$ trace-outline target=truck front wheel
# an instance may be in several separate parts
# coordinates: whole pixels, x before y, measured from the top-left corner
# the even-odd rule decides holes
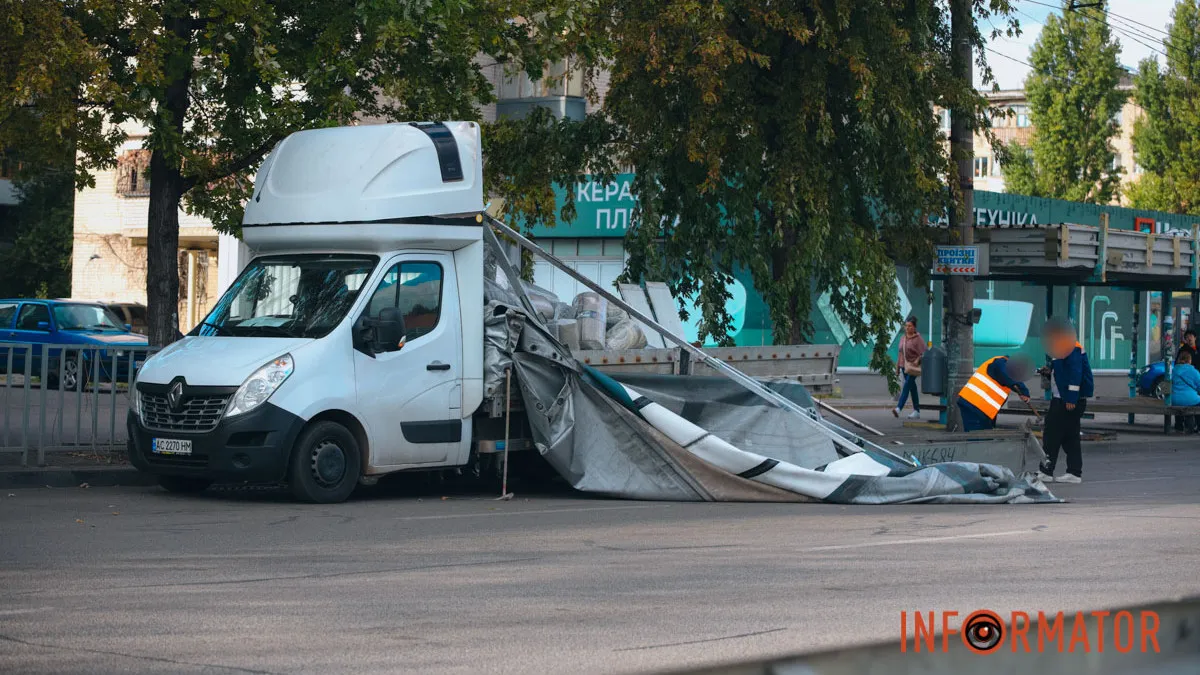
[[[313,503],[337,503],[345,501],[356,487],[361,471],[361,456],[357,441],[350,431],[336,422],[321,421],[305,429],[296,441],[292,454],[289,481],[292,493],[296,500]]]

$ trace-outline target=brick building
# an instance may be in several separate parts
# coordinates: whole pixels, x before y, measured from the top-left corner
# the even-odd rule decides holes
[[[137,125],[124,125],[128,137],[118,150],[118,163],[115,168],[96,172],[94,187],[84,189],[76,195],[74,207],[74,235],[72,261],[72,296],[77,299],[146,303],[146,247],[149,187],[147,172],[150,152],[141,148],[148,131]],[[186,331],[205,316],[218,296],[218,235],[208,220],[181,212],[179,260],[180,280],[179,318],[181,330]]]

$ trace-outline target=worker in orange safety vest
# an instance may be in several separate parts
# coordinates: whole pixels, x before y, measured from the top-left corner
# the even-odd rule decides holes
[[[1032,361],[1025,355],[1000,356],[989,359],[982,364],[959,392],[958,403],[962,416],[964,431],[974,431],[994,428],[997,416],[1007,400],[1011,391],[1015,389],[1022,401],[1029,401],[1030,392],[1023,381],[1031,376],[1034,371]]]

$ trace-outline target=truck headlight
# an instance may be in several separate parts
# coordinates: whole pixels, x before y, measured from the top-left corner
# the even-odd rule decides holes
[[[294,371],[294,363],[291,354],[286,354],[275,359],[258,369],[242,384],[234,395],[225,413],[225,417],[230,417],[245,413],[257,407],[269,399],[274,392]]]

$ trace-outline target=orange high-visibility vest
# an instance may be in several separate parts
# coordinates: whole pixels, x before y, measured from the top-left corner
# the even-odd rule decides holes
[[[996,359],[1005,357],[993,357],[982,364],[974,373],[959,393],[960,398],[966,400],[990,419],[994,420],[1005,403],[1011,389],[1002,385],[987,374],[987,369]]]

